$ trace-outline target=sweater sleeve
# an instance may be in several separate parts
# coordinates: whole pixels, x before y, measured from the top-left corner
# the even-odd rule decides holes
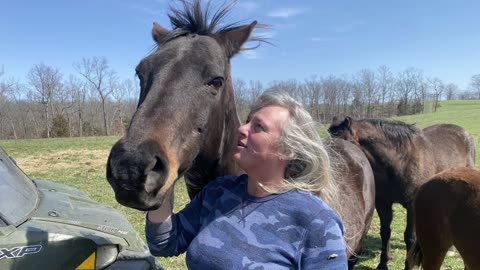
[[[336,215],[331,211],[326,211],[324,210],[311,222],[310,227],[306,230],[304,238],[304,246],[301,255],[300,263],[301,269],[314,269],[337,270],[343,270],[348,269],[348,264],[346,252],[346,248],[343,236],[343,225]]]
[[[177,256],[185,252],[193,238],[197,235],[200,227],[200,217],[202,212],[204,196],[206,187],[201,192],[197,194],[191,202],[186,205],[184,209],[175,214],[172,214],[168,219],[161,223],[154,223],[146,218],[145,233],[148,246],[152,255],[166,257]]]

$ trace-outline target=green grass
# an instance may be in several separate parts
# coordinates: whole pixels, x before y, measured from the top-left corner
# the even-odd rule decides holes
[[[90,137],[82,138],[43,139],[25,140],[0,140],[0,144],[17,162],[22,169],[33,178],[41,178],[69,185],[79,189],[88,194],[92,199],[113,207],[123,213],[138,232],[144,237],[144,213],[121,206],[115,201],[113,192],[105,178],[105,166],[110,148],[120,138],[116,137]],[[441,106],[436,113],[395,118],[410,123],[416,123],[422,127],[437,123],[452,123],[460,125],[467,129],[475,138],[478,150],[480,143],[480,101],[451,101],[447,102],[441,102]],[[403,231],[405,227],[405,209],[395,204],[392,228],[392,259],[389,265],[391,269],[403,269],[405,256],[405,246],[403,242]],[[376,214],[364,243],[364,251],[361,256],[357,269],[374,269],[379,261],[381,241],[379,234],[379,221]],[[183,180],[179,180],[176,186],[175,210],[181,209],[189,201]],[[167,269],[186,269],[184,256],[170,258],[159,258],[161,264]],[[463,269],[463,263],[457,253],[454,257],[448,257],[442,269]],[[480,165],[479,151],[477,151],[477,166]]]
[[[477,167],[480,167],[480,150],[478,146],[480,145],[480,100],[456,100],[454,101],[442,101],[436,113],[398,117],[395,119],[410,123],[414,123],[423,128],[430,125],[440,123],[447,123],[456,124],[464,128],[474,137],[477,148],[476,155],[476,163]]]

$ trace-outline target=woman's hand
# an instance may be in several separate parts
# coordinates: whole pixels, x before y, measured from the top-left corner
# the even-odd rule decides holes
[[[174,200],[174,196],[172,191],[170,195],[168,200],[168,197],[164,202],[158,209],[149,211],[147,213],[147,218],[150,222],[155,223],[161,223],[168,219],[171,215],[173,211]]]

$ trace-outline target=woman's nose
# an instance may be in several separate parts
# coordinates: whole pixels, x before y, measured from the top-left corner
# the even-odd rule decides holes
[[[240,135],[245,136],[246,136],[249,124],[248,122],[247,124],[245,124],[239,127],[238,130],[240,134]]]

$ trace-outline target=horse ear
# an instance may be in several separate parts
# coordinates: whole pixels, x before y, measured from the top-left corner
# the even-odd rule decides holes
[[[347,116],[342,123],[342,125],[349,129],[351,128],[351,126],[352,118],[348,116]]]
[[[158,24],[159,23],[154,22],[153,25],[152,31],[152,36],[155,41],[158,45],[160,45],[165,37],[169,32],[168,30]]]
[[[230,58],[239,52],[243,44],[248,40],[250,36],[257,24],[257,21],[253,21],[251,24],[242,26],[236,27],[224,33],[220,33],[219,38],[220,43],[225,47],[228,57]]]
[[[332,121],[332,125],[338,124],[340,121],[339,117],[337,116],[333,116]]]

